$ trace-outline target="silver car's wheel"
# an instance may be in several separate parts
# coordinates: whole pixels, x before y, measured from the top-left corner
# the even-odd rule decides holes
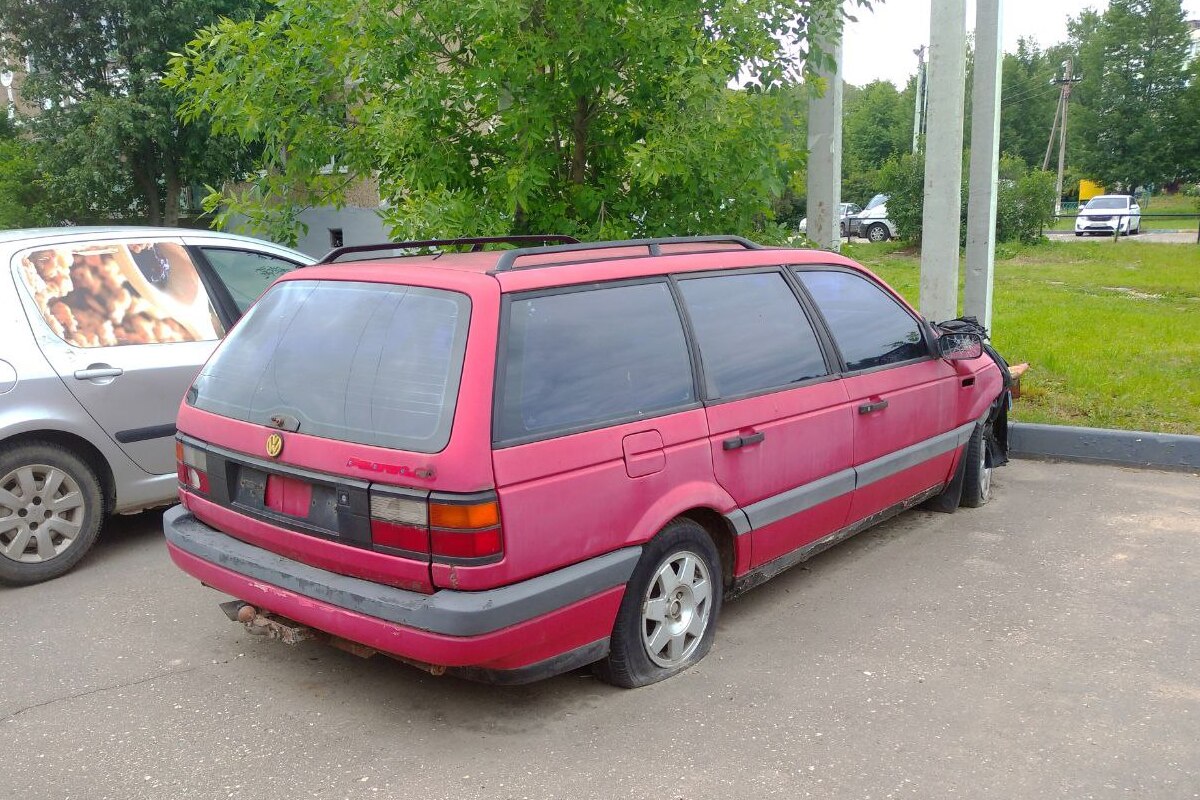
[[[57,557],[74,544],[82,530],[84,511],[84,498],[77,482],[61,469],[45,464],[33,464],[20,467],[0,478],[0,554],[11,560],[28,563],[38,563]]]
[[[886,241],[890,238],[887,228],[883,224],[877,223],[868,227],[867,232],[867,237],[869,241],[876,243]]]
[[[105,509],[101,484],[90,464],[73,451],[54,443],[39,442],[16,445],[0,452],[0,582],[22,585],[35,583],[56,577],[71,569],[88,551],[97,537]]]
[[[648,586],[642,607],[642,640],[650,660],[661,668],[674,669],[688,660],[701,642],[708,627],[711,615],[713,587],[711,577],[704,559],[691,551],[678,551],[671,554],[658,568]]]

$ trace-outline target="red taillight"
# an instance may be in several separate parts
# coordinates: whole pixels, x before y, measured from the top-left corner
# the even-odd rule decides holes
[[[482,502],[468,503],[447,502],[440,499],[430,502],[429,513],[431,532],[431,549],[435,560],[465,559],[472,560],[482,559],[493,560],[503,555],[503,539],[501,534],[499,506],[495,499]]]
[[[177,477],[182,488],[203,494],[207,494],[210,488],[207,473],[207,459],[204,450],[176,440]]]
[[[500,555],[503,551],[501,532],[498,528],[478,531],[455,531],[435,530],[431,531],[431,545],[435,560],[439,557],[475,559],[488,558]]]
[[[423,495],[406,495],[372,487],[370,498],[372,543],[377,547],[431,556],[434,561],[493,561],[504,554],[498,503],[494,499],[481,502],[455,502],[442,495],[432,502]]]
[[[429,554],[429,541],[427,503],[423,498],[394,495],[372,490],[370,496],[371,526],[372,541],[375,545],[425,555]]]

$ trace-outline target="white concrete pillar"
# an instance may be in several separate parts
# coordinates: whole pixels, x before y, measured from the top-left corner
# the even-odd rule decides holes
[[[809,99],[808,131],[807,198],[807,237],[819,248],[839,252],[842,242],[840,231],[842,124],[843,90],[841,30],[839,21],[823,45],[833,57],[835,66],[834,72],[820,72],[827,84],[822,97]]]
[[[931,9],[929,61],[927,82],[928,106],[926,121],[926,140],[920,295],[920,310],[928,319],[940,321],[957,316],[963,132],[964,121],[966,33],[965,28],[966,0],[933,0]]]
[[[966,274],[963,304],[965,314],[976,316],[985,327],[991,328],[996,228],[999,138],[1002,74],[1002,52],[1001,41],[1003,0],[976,0],[975,56],[972,101],[972,122],[967,227]]]

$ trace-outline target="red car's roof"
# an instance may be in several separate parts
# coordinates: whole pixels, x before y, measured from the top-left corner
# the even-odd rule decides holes
[[[521,291],[605,280],[642,277],[673,272],[686,272],[784,264],[828,264],[863,269],[860,265],[836,253],[809,249],[777,248],[746,249],[736,245],[682,244],[662,246],[662,255],[649,256],[644,248],[581,250],[522,254],[512,269],[492,274],[503,251],[468,253],[447,253],[322,264],[291,271],[280,280],[327,279],[405,283],[450,288],[465,288],[481,280],[497,280],[503,292]]]

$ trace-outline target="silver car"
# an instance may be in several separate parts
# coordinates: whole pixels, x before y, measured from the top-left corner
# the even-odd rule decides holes
[[[130,513],[171,502],[176,494],[175,419],[180,399],[222,336],[277,275],[313,260],[297,251],[250,238],[204,231],[132,228],[70,228],[0,231],[0,263],[8,265],[8,278],[0,278],[0,582],[29,584],[57,577],[73,567],[94,543],[105,518],[114,513]]]

